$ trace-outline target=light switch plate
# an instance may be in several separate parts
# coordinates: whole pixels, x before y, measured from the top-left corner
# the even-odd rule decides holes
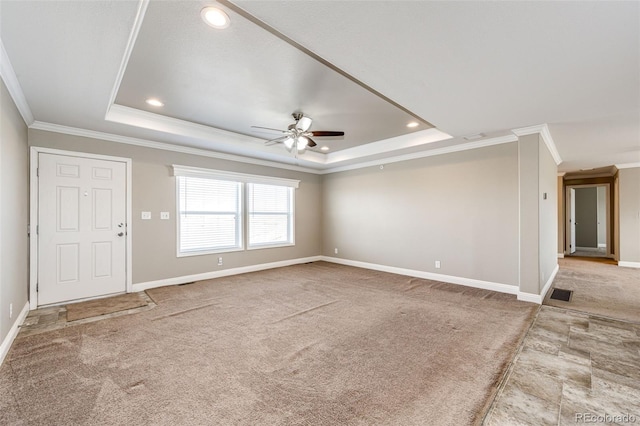
[[[160,219],[164,220],[168,220],[170,217],[170,213],[168,212],[161,212],[160,215]]]
[[[142,213],[141,211],[141,219],[144,220],[150,220],[151,218],[151,212],[147,212],[143,211]]]

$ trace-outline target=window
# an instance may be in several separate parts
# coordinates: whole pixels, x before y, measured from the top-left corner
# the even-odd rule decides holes
[[[236,182],[184,176],[178,176],[179,212],[179,224],[178,253],[182,255],[237,250],[242,248],[241,184]]]
[[[299,181],[295,180],[226,172],[174,165],[173,169],[177,184],[177,256],[186,256],[242,250],[246,247],[255,249],[294,244],[294,188],[298,187]]]
[[[248,246],[252,248],[288,244],[293,244],[293,188],[283,186],[248,183],[247,187],[248,201]]]

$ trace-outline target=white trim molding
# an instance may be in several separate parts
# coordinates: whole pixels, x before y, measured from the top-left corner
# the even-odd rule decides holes
[[[290,187],[295,188],[299,187],[300,180],[291,179],[249,174],[233,172],[179,165],[172,165],[173,176],[186,176],[190,177],[214,179],[237,181],[235,182],[256,183]]]
[[[565,256],[565,254],[563,253],[557,253],[557,258],[564,258]]]
[[[27,126],[30,126],[35,120],[20,84],[1,39],[0,40],[0,76],[6,85],[7,89],[23,119]]]
[[[510,294],[518,294],[518,286],[467,278],[434,273],[423,271],[401,268],[384,265],[370,263],[326,256],[321,256],[321,260],[333,263],[392,273],[402,275],[426,279],[476,288]]]
[[[164,279],[133,284],[133,291],[138,292],[153,288],[187,283],[241,274],[289,266],[322,260],[320,255],[312,257],[293,259],[268,263],[247,266],[227,269],[184,276],[175,277]]]
[[[327,168],[331,164],[314,161],[308,161],[303,158],[289,159],[278,156],[270,155],[275,159],[270,160],[244,156],[188,146],[150,140],[79,128],[38,121],[34,121],[29,127],[30,129],[46,131],[143,147],[218,159],[262,166],[322,175],[375,166],[452,153],[498,145],[508,143],[517,142],[518,138],[514,135],[506,135],[482,140],[423,151],[414,153],[389,157],[382,160],[375,160],[337,167]],[[318,156],[324,155],[311,152],[306,152],[305,157],[314,154]],[[297,165],[285,163],[281,161],[293,161]]]
[[[192,147],[137,138],[79,128],[72,127],[37,121],[36,121],[28,128],[39,130],[112,142],[148,148],[181,153],[224,160],[289,170],[318,174],[321,171],[306,167],[296,166],[273,161],[256,159],[233,154],[229,154]]]
[[[29,312],[29,301],[24,306],[8,333],[0,345],[0,367],[4,360],[10,349],[13,342],[17,336],[19,331],[20,326],[22,325]]]
[[[539,304],[542,304],[547,294],[550,289],[555,278],[559,270],[559,266],[557,263],[549,278],[545,284],[540,294],[535,294],[524,292],[518,292],[518,300]]]
[[[634,163],[617,164],[614,166],[618,169],[636,168],[640,167],[640,162],[636,162]]]
[[[351,165],[330,168],[322,171],[320,174],[329,174],[339,172],[359,169],[369,167],[382,165],[441,155],[486,147],[508,143],[517,142],[518,138],[513,135],[506,135],[482,140],[423,151],[376,160],[361,162]]]
[[[523,136],[535,134],[540,134],[543,140],[554,160],[557,166],[563,161],[558,151],[550,132],[546,123],[544,124],[538,125],[515,129],[511,129],[513,133],[518,136]]]
[[[633,268],[640,268],[640,262],[619,261],[618,261],[618,266],[622,267]]]

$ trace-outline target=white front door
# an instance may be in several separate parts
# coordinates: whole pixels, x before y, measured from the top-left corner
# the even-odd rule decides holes
[[[38,166],[38,305],[43,305],[124,292],[126,287],[126,164],[122,162],[39,153]]]

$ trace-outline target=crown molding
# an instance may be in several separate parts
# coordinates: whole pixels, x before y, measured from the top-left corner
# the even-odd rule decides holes
[[[456,145],[430,150],[387,158],[380,160],[375,160],[346,166],[327,169],[320,172],[320,174],[327,174],[346,171],[392,163],[405,161],[422,158],[447,154],[497,145],[514,142],[517,142],[518,138],[514,135],[506,135],[484,140]]]
[[[221,153],[198,148],[189,147],[137,138],[130,137],[84,129],[36,121],[28,128],[32,129],[102,140],[130,145],[194,155],[244,163],[295,171],[316,174],[320,174],[321,171],[311,168],[246,157],[238,155]]]
[[[617,164],[614,166],[618,169],[621,169],[636,168],[640,167],[640,162],[637,162],[633,163]]]
[[[124,53],[109,100],[107,110],[108,112],[114,103],[118,92],[134,47],[147,10],[148,5],[150,0],[140,0],[134,22]]]
[[[19,82],[3,44],[0,38],[0,76],[4,82],[18,110],[27,126],[33,124],[35,120]]]
[[[540,134],[542,137],[544,142],[552,156],[556,164],[557,165],[561,164],[563,160],[562,160],[546,123],[545,124],[537,125],[521,128],[516,129],[512,129],[512,132],[519,137],[529,135],[536,134]]]
[[[399,150],[441,141],[445,140],[452,139],[451,135],[445,133],[434,127],[424,130],[381,140],[326,154],[326,164],[330,165],[342,162],[379,154],[383,154]]]
[[[107,133],[43,122],[36,121],[28,128],[38,130],[108,141],[118,143],[206,157],[295,171],[300,172],[322,175],[386,164],[464,151],[513,142],[519,140],[513,135],[507,135],[484,140],[424,151],[346,166],[321,170],[271,161],[258,159],[232,154],[228,154],[190,147]]]

